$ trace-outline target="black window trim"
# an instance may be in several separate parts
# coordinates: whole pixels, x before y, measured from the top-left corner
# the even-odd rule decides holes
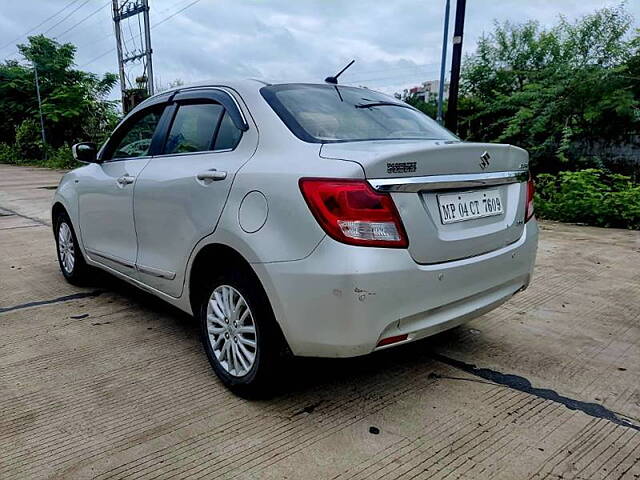
[[[98,157],[101,162],[113,162],[127,160],[146,159],[154,157],[192,155],[207,153],[220,153],[234,151],[242,140],[243,133],[249,129],[249,125],[239,104],[233,95],[221,87],[189,87],[154,96],[144,101],[133,109],[114,130],[99,152]],[[168,154],[162,153],[168,135],[179,104],[181,100],[188,100],[192,103],[207,103],[207,100],[221,104],[229,114],[235,126],[241,131],[241,136],[233,149],[214,150]],[[162,104],[164,109],[153,136],[148,156],[113,158],[102,160],[107,153],[112,148],[116,138],[121,139],[119,133],[124,130],[143,115]],[[224,115],[223,111],[215,130],[211,147],[213,148],[220,124]]]
[[[234,151],[238,146],[242,140],[244,135],[244,131],[240,130],[240,135],[237,140],[235,144],[232,148],[220,149],[214,149],[217,141],[219,132],[222,126],[222,123],[224,120],[225,115],[229,113],[225,108],[223,111],[216,126],[213,137],[211,145],[210,153],[227,152]],[[230,118],[232,116],[229,114]]]
[[[293,115],[285,108],[277,97],[276,93],[271,84],[263,87],[258,90],[267,103],[277,115],[283,123],[294,136],[303,141],[309,143],[322,144],[327,142],[314,137],[307,132]]]
[[[144,107],[134,109],[116,128],[99,153],[99,160],[103,163],[108,163],[128,160],[147,159],[153,156],[156,150],[157,141],[163,135],[162,123],[167,111],[166,99],[145,105]],[[151,111],[163,107],[162,113],[152,137],[148,155],[133,157],[103,158],[108,155],[112,157],[116,143],[120,142],[129,130],[132,125]]]
[[[172,103],[165,109],[166,119],[164,114],[159,124],[159,129],[163,133],[158,139],[157,148],[152,151],[157,152],[152,156],[155,158],[160,158],[178,156],[183,156],[218,153],[232,152],[238,147],[244,135],[244,131],[240,129],[241,135],[233,148],[213,150],[225,113],[228,113],[233,122],[233,116],[223,103],[216,101],[212,96],[206,95],[194,95],[200,92],[193,92],[193,95],[175,96]],[[203,104],[217,104],[222,106],[223,108],[213,132],[209,150],[203,150],[194,152],[164,153],[165,146],[174,121],[179,109],[183,105],[201,105]],[[238,127],[235,121],[234,126]]]
[[[152,156],[159,156],[163,155],[163,151],[166,143],[167,138],[174,120],[178,107],[177,103],[171,103],[166,106],[158,126],[158,131],[159,133],[157,137],[153,139],[150,151],[154,152]]]
[[[191,99],[176,102],[170,105],[171,113],[166,122],[166,129],[163,125],[163,134],[161,141],[158,146],[156,157],[176,156],[188,154],[192,154],[211,153],[215,140],[220,122],[225,112],[224,106],[217,102],[205,100]],[[216,126],[214,128],[208,150],[202,150],[191,152],[176,152],[166,153],[165,150],[167,141],[177,115],[181,107],[187,105],[203,105],[205,104],[210,104],[221,105],[222,111],[217,120]]]
[[[225,91],[218,88],[206,88],[196,87],[198,88],[179,90],[171,101],[178,102],[188,100],[208,100],[222,105],[229,114],[236,127],[243,132],[248,130],[249,126],[235,98]]]

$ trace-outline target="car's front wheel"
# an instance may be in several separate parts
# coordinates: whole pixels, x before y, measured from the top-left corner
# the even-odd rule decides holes
[[[211,282],[202,297],[199,314],[202,342],[211,365],[218,376],[227,387],[242,396],[262,396],[271,392],[274,385],[273,380],[283,352],[283,342],[265,293],[253,276],[241,270],[222,273]]]
[[[89,273],[89,268],[84,259],[80,250],[73,227],[69,218],[65,213],[60,213],[55,220],[55,235],[58,261],[62,273],[67,281],[76,285],[84,285],[87,281]]]

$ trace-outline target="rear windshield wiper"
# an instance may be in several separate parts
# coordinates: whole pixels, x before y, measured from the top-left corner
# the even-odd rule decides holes
[[[411,108],[410,106],[398,103],[381,101],[380,102],[376,102],[357,104],[356,103],[355,108],[369,108],[381,106],[394,106],[404,108]]]

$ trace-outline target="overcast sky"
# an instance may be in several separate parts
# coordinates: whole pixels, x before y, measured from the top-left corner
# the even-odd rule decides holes
[[[319,81],[338,70],[354,57],[356,63],[343,77],[343,83],[361,84],[390,93],[438,77],[445,0],[200,0],[191,5],[195,0],[150,0],[151,13],[153,58],[157,84],[166,84],[178,78],[187,83],[207,79],[238,77],[264,78],[268,80]],[[118,71],[109,0],[0,0],[0,46],[9,44],[0,50],[0,58],[18,58],[14,44],[27,38],[24,34],[32,30],[78,46],[76,62],[80,68],[98,73]],[[544,25],[552,25],[561,13],[571,20],[605,6],[616,6],[620,1],[594,0],[468,0],[465,28],[464,52],[473,51],[479,35],[492,30],[494,20],[520,22],[533,18]],[[123,35],[131,51],[139,48],[138,23],[123,24]],[[627,10],[635,16],[637,29],[640,18],[640,0],[627,1]],[[34,30],[37,25],[68,5],[67,8]],[[455,11],[452,4],[451,33]]]

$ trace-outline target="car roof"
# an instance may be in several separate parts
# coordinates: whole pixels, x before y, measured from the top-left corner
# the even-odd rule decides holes
[[[157,93],[143,101],[132,110],[130,114],[138,111],[154,103],[163,98],[168,99],[172,94],[186,90],[198,88],[227,88],[235,91],[244,97],[254,98],[264,86],[277,85],[297,84],[304,85],[317,85],[326,86],[329,84],[322,82],[307,82],[285,81],[271,82],[261,79],[239,79],[219,80],[207,80],[174,87]],[[349,85],[341,85],[352,88],[367,88],[365,87],[356,87]]]
[[[323,82],[280,81],[274,82],[256,78],[240,79],[228,79],[208,80],[177,86],[157,93],[145,101],[150,100],[159,96],[173,93],[179,91],[196,88],[217,87],[229,88],[239,92],[256,91],[260,90],[263,86],[276,85],[293,84],[316,85],[326,86],[327,84]],[[350,85],[341,85],[343,86],[354,87]]]
[[[272,83],[258,79],[219,79],[217,80],[210,80],[195,82],[170,88],[157,93],[149,98],[151,99],[163,95],[165,95],[184,90],[197,88],[218,87],[228,88],[239,91],[256,91],[263,87]]]
[[[252,79],[246,79],[242,80],[235,79],[231,80],[203,81],[174,87],[158,92],[144,100],[129,112],[128,116],[162,100],[166,100],[174,94],[178,92],[196,88],[216,87],[227,88],[237,91],[241,93],[246,92],[256,92],[261,88],[269,83],[260,80]]]

